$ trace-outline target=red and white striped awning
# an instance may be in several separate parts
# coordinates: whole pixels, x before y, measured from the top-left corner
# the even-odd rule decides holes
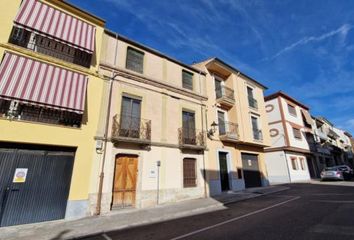
[[[25,28],[26,29],[55,39],[69,45],[91,53],[94,51],[95,41],[95,34],[96,28],[92,25],[41,2],[37,0],[23,0],[23,1],[14,22],[16,26]]]
[[[88,80],[87,76],[45,63],[10,53],[5,53],[5,57],[0,67],[0,99],[15,100],[20,102],[52,108],[79,113],[82,114],[84,110],[86,91]]]

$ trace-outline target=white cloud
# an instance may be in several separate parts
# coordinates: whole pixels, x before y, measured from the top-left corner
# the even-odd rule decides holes
[[[322,41],[339,34],[342,39],[344,39],[348,33],[348,32],[354,27],[349,24],[343,24],[343,25],[336,29],[323,34],[319,36],[307,36],[285,47],[269,58],[264,59],[267,60],[272,60],[280,56],[285,53],[290,51],[295,48],[302,45],[305,45],[312,42],[318,42]]]

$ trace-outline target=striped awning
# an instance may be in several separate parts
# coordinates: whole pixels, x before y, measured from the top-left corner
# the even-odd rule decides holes
[[[95,41],[95,34],[96,28],[92,25],[41,2],[37,0],[23,0],[23,1],[14,22],[17,27],[21,27],[37,33],[54,39],[74,47],[91,53],[94,51]]]
[[[0,67],[0,99],[15,100],[24,103],[42,106],[62,110],[74,112],[82,114],[84,110],[86,91],[88,80],[87,76],[45,63],[10,53],[5,53],[5,57]]]

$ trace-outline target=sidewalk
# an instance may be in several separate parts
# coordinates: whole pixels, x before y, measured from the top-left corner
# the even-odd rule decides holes
[[[227,208],[225,205],[236,202],[269,194],[286,190],[290,188],[283,186],[268,186],[270,187],[254,188],[238,192],[228,192],[214,198],[206,198],[191,200],[175,203],[161,205],[157,207],[145,209],[137,209],[117,211],[113,211],[107,215],[90,217],[72,221],[67,221],[61,220],[50,222],[32,224],[0,228],[0,240],[16,240],[20,239],[33,240],[60,240],[76,238],[83,236],[97,234],[120,229],[163,221],[194,215],[211,211],[221,210]]]

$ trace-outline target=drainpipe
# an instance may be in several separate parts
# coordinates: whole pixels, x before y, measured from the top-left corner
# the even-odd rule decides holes
[[[204,186],[204,197],[207,198],[207,178],[206,173],[205,156],[205,151],[203,151],[203,168]],[[204,128],[204,122],[203,109],[203,105],[202,107],[203,102],[201,100],[201,111],[202,129],[203,132]],[[200,91],[202,94],[201,80],[201,76],[200,78],[201,72],[200,70],[199,75],[199,85]],[[206,126],[206,134],[208,130],[207,129],[207,123]],[[207,138],[204,139],[207,143]],[[204,136],[206,137],[206,135]]]
[[[113,84],[114,80],[119,75],[113,72],[113,77],[110,78],[109,95],[108,105],[107,110],[106,120],[105,124],[104,143],[103,150],[104,148],[100,175],[99,178],[99,186],[97,199],[95,216],[96,215],[100,215],[101,213],[102,196],[103,192],[104,173],[104,169],[106,157],[107,140],[109,127],[110,114],[112,98]],[[116,64],[117,60],[118,40],[118,34],[114,34],[117,41],[116,43],[115,50],[114,67]]]
[[[100,215],[101,211],[101,207],[103,190],[104,171],[106,156],[107,151],[107,147],[109,124],[111,105],[113,83],[114,79],[117,75],[116,74],[111,78],[109,79],[110,83],[109,88],[109,97],[107,110],[105,126],[104,141],[104,149],[102,158],[101,172],[99,178],[99,185],[98,194],[97,198],[96,211],[95,215]]]

